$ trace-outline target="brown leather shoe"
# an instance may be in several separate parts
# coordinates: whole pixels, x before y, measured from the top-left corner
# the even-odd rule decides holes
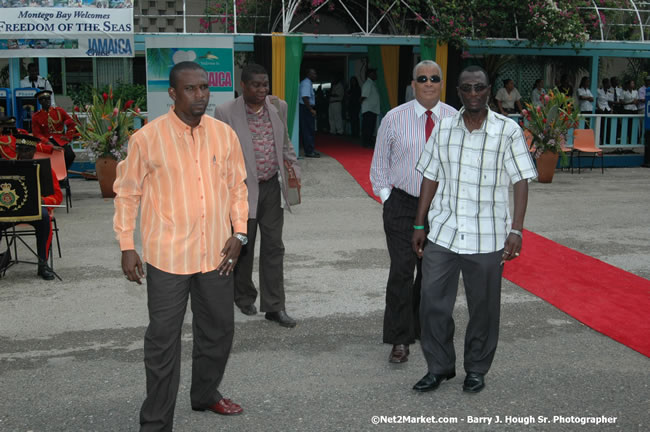
[[[240,414],[244,411],[241,406],[233,402],[229,399],[223,398],[211,406],[203,407],[192,408],[192,410],[197,411],[211,411],[223,415],[236,415]]]
[[[389,363],[403,363],[408,361],[409,349],[409,345],[405,344],[394,344],[389,357]]]

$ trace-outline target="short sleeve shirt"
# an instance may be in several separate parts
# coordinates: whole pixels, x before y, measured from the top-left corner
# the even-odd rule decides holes
[[[588,111],[592,111],[593,107],[593,103],[591,101],[578,99],[579,101],[580,112]],[[593,96],[590,90],[580,87],[577,91],[578,98],[583,97],[593,97]]]
[[[461,254],[493,253],[503,247],[511,221],[509,211],[509,185],[525,179],[531,179],[537,176],[536,168],[528,150],[521,127],[514,121],[490,110],[481,128],[470,133],[466,127],[462,116],[464,108],[455,115],[441,120],[434,130],[420,158],[416,168],[428,179],[439,183],[428,216],[430,227],[428,238],[432,242]]]
[[[304,105],[303,97],[308,97],[310,105],[313,106],[315,105],[315,93],[313,89],[313,85],[311,80],[309,78],[305,78],[300,82],[299,93],[299,103]]]
[[[500,88],[494,98],[502,102],[503,108],[508,109],[515,109],[515,102],[521,99],[521,95],[515,87],[509,94],[505,88]]]

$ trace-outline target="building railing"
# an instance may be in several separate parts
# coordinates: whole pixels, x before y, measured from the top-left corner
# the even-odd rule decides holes
[[[580,114],[578,129],[594,129],[595,145],[602,148],[628,148],[630,149],[643,146],[645,141],[644,119],[644,115],[640,114]],[[572,130],[570,130],[567,139],[567,144],[570,148],[573,143],[573,137]],[[522,120],[522,116],[518,114],[514,114],[509,116],[518,122]]]

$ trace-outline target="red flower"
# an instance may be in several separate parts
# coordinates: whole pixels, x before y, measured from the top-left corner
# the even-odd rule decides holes
[[[141,111],[139,107],[136,107],[135,110],[135,112],[139,114]]]
[[[108,95],[105,91],[102,95],[104,103],[106,103],[108,99]]]
[[[79,112],[80,110],[81,109],[77,106],[74,106],[74,110],[75,112]]]
[[[108,126],[107,130],[108,128],[108,131],[112,131],[112,126]]]
[[[114,108],[113,113],[113,115],[114,117],[118,115],[119,112],[117,108],[118,107]]]
[[[130,108],[134,102],[133,100],[129,100],[125,103],[124,108],[125,110]]]

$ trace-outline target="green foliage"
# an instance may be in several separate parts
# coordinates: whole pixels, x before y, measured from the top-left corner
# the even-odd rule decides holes
[[[131,100],[135,101],[135,106],[140,108],[143,112],[147,110],[146,99],[147,94],[145,85],[118,82],[116,87],[113,90],[114,99]],[[80,86],[68,86],[67,95],[71,98],[74,105],[79,106],[85,106],[93,102],[93,95],[96,89],[90,84],[85,83]],[[97,90],[100,94],[110,92],[112,86],[106,85]]]
[[[534,106],[531,104],[526,104],[526,108],[522,112],[524,119],[520,125],[532,135],[532,144],[536,149],[535,158],[539,157],[542,153],[549,151],[561,154],[564,162],[566,156],[562,150],[563,145],[566,141],[566,136],[569,130],[577,125],[579,113],[575,108],[573,98],[564,94],[556,88],[549,91],[547,95],[542,95],[542,105]]]
[[[639,34],[637,16],[631,12],[628,0],[415,0],[370,0],[368,4],[369,28],[377,26],[374,33],[409,35],[427,35],[461,48],[465,47],[468,39],[515,38],[536,46],[570,44],[577,48],[590,39],[601,39],[601,24],[605,40],[627,40]],[[275,32],[282,4],[279,0],[235,0],[238,18],[237,22],[238,32]],[[301,16],[317,11],[311,19],[312,24],[318,25],[320,13],[346,22],[349,28],[358,28],[346,11],[356,16],[359,23],[365,25],[366,1],[345,1],[345,10],[338,1],[331,0],[326,5],[324,0],[309,0],[300,2],[298,10]],[[204,32],[234,32],[233,2],[228,0],[208,0],[204,17],[199,20]],[[594,4],[601,8],[597,11]]]
[[[140,117],[140,109],[134,105],[134,100],[130,99],[123,102],[109,86],[105,92],[92,89],[92,103],[85,105],[83,109],[75,105],[73,118],[76,124],[78,132],[84,145],[94,157],[110,157],[119,161],[126,156],[126,147],[129,138],[134,130],[134,117]]]

